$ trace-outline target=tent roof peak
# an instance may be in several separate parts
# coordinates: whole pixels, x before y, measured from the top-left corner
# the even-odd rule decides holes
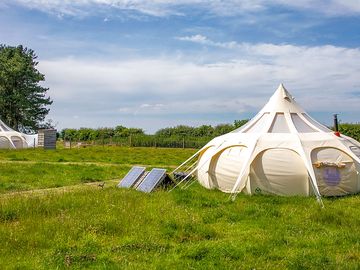
[[[268,102],[261,111],[266,112],[288,112],[301,113],[306,112],[298,105],[293,97],[284,86],[282,83],[281,83],[275,92],[271,97]]]
[[[294,99],[287,90],[284,86],[283,83],[281,83],[276,91],[276,92],[280,92],[279,95],[280,93],[282,97],[287,100],[291,102],[293,99],[294,101]]]

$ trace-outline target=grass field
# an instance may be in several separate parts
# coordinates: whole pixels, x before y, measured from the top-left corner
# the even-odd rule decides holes
[[[40,149],[30,149],[14,151],[0,150],[0,194],[10,192],[44,188],[58,187],[90,182],[103,181],[114,179],[121,179],[132,166],[138,164],[145,165],[149,168],[156,167],[163,167],[169,169],[173,168],[179,164],[189,156],[193,154],[195,150],[189,149],[142,148],[112,147],[103,147],[102,146],[78,149],[61,149],[53,151],[48,151]]]
[[[16,150],[12,151],[4,150],[0,150],[0,161],[10,161],[61,162],[93,162],[102,163],[125,164],[144,164],[160,166],[167,166],[171,165],[175,166],[182,162],[196,151],[192,149],[154,148],[147,147],[143,148],[117,147],[111,147],[93,146],[93,147],[73,149],[62,149],[54,150],[32,149]]]
[[[314,198],[298,197],[253,196],[239,195],[234,202],[228,200],[228,195],[217,191],[207,190],[196,184],[185,190],[176,189],[172,192],[160,191],[150,194],[145,194],[132,190],[117,189],[111,183],[103,188],[86,185],[68,192],[43,193],[26,196],[21,193],[14,194],[2,187],[0,198],[0,269],[212,269],[360,269],[360,196],[351,196],[342,198],[324,199],[325,208],[321,209]],[[18,166],[26,165],[33,174],[22,183],[30,182],[27,189],[40,188],[86,182],[82,177],[94,165],[94,171],[88,172],[89,181],[101,181],[122,176],[130,164],[166,165],[171,168],[192,154],[194,150],[173,149],[117,148],[95,148],[89,149],[49,151],[32,150],[9,152],[4,150],[0,155],[2,168],[0,175],[1,183],[4,179],[3,171],[9,163],[14,173],[20,175],[27,173],[27,169],[20,170]],[[63,182],[52,183],[60,173]],[[8,170],[7,182],[12,183]],[[67,179],[64,168],[70,172]],[[37,174],[40,180],[35,181]]]

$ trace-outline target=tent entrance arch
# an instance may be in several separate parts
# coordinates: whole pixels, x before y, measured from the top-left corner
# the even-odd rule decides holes
[[[252,194],[261,193],[268,194],[291,195],[309,195],[309,190],[311,187],[309,184],[309,178],[307,170],[302,159],[299,154],[292,150],[284,148],[272,148],[263,151],[257,155],[251,164],[249,178],[251,190]]]
[[[199,157],[197,167],[198,167],[197,172],[198,178],[200,183],[205,187],[210,189],[213,188],[213,187],[209,178],[209,176],[208,172],[210,164],[212,157],[216,150],[216,147],[212,146],[208,146],[204,151],[202,151]]]
[[[21,138],[17,136],[11,136],[11,140],[14,145],[16,149],[20,149],[24,147],[25,142],[24,139]]]
[[[330,147],[323,147],[314,149],[311,153],[311,158],[313,165],[319,189],[321,194],[325,196],[336,196],[349,194],[358,188],[358,176],[355,164],[353,159],[349,155],[338,149]]]
[[[8,138],[4,136],[0,136],[0,149],[5,149],[12,148],[12,145]]]
[[[215,155],[213,157],[210,163],[208,172],[209,176],[209,180],[212,186],[222,191],[227,192],[231,192],[234,184],[243,166],[246,155],[247,147],[243,145],[235,145],[223,149]]]

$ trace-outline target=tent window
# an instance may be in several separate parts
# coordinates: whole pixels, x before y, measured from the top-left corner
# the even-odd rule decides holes
[[[340,183],[341,179],[341,175],[339,169],[334,167],[325,167],[322,172],[325,183],[329,186],[336,186]]]
[[[316,130],[311,127],[305,122],[303,121],[297,113],[291,113],[291,117],[295,127],[299,133],[306,133],[317,132],[317,130]]]
[[[351,146],[349,147],[352,152],[358,157],[360,158],[360,148],[356,146]]]
[[[6,126],[0,123],[1,129],[4,131],[9,131],[6,127]]]
[[[269,130],[269,133],[288,133],[290,132],[286,121],[284,113],[277,113],[275,116],[274,120]]]
[[[313,125],[315,126],[319,129],[325,132],[332,132],[331,130],[322,125],[311,118],[310,118],[307,114],[303,113],[302,114],[306,119],[307,120]]]
[[[255,123],[246,130],[243,132],[250,133],[255,133],[263,131],[264,125],[267,121],[269,117],[269,113],[264,113]]]

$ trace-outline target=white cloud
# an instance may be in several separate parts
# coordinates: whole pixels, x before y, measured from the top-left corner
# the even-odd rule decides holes
[[[288,80],[307,81],[311,78],[317,78],[321,77],[325,82],[327,78],[334,82],[334,80],[346,83],[351,77],[351,82],[360,82],[356,78],[360,65],[355,59],[360,56],[360,48],[346,48],[329,45],[309,47],[310,46],[299,46],[288,44],[281,44],[281,45],[265,43],[254,44],[246,43],[238,43],[234,41],[228,42],[216,42],[203,35],[192,35],[194,36],[177,37],[179,40],[192,42],[210,46],[232,49],[233,51],[232,55],[237,55],[241,57],[235,57],[232,62],[210,64],[211,67],[227,66],[227,68],[238,69],[244,72],[245,70],[250,74],[256,74],[256,70],[261,70],[266,73],[269,72],[272,76],[276,75],[279,79],[283,78]]]
[[[212,14],[220,16],[230,16],[240,14],[256,12],[269,9],[274,6],[281,6],[294,9],[314,12],[331,16],[346,16],[360,14],[360,5],[358,0],[329,0],[331,1],[315,0],[294,1],[290,0],[229,0],[225,1],[217,0],[210,1],[206,0],[159,0],[155,1],[151,0],[84,0],[80,1],[60,0],[4,0],[3,5],[16,3],[16,4],[54,14],[64,14],[72,16],[87,16],[99,13],[107,13],[111,10],[124,11],[135,11],[147,15],[160,17],[172,15],[184,15],[184,7],[202,9]]]
[[[46,75],[46,86],[50,87],[49,95],[55,100],[51,117],[63,127],[73,123],[65,116],[79,115],[79,126],[86,126],[86,119],[104,119],[99,121],[113,121],[114,125],[126,120],[131,124],[130,116],[136,116],[136,121],[147,119],[165,119],[171,115],[176,115],[172,119],[186,119],[185,115],[199,122],[202,115],[231,115],[231,120],[245,118],[244,114],[258,111],[282,81],[299,102],[309,111],[337,112],[351,112],[354,118],[360,111],[359,105],[360,97],[349,93],[360,91],[360,61],[360,50],[333,46],[319,46],[315,47],[267,44],[238,44],[233,54],[235,58],[213,61],[211,54],[203,56],[206,63],[197,63],[186,58],[164,57],[160,58],[104,61],[74,58],[40,61],[39,70]],[[196,36],[195,40],[207,40],[209,39]],[[213,119],[211,124],[219,120]]]
[[[360,4],[359,0],[331,0],[327,1],[319,0],[304,0],[300,1],[284,0],[274,0],[273,3],[297,9],[317,11],[317,13],[322,13],[331,16],[346,16],[358,14],[360,13]]]
[[[160,17],[170,15],[180,15],[173,6],[178,6],[174,1],[158,0],[160,1],[140,0],[84,0],[80,1],[58,0],[5,0],[5,3],[13,4],[14,3],[32,9],[34,9],[58,15],[61,14],[65,14],[71,16],[75,16],[82,17],[100,13],[106,13],[110,10],[119,11],[136,11],[143,14]],[[192,3],[197,1],[180,1],[180,4]]]
[[[144,108],[157,109],[163,108],[165,105],[163,104],[150,104],[144,103],[146,104],[142,104],[141,103],[140,108]]]
[[[195,42],[200,43],[205,43],[205,45],[209,41],[207,37],[199,34],[197,34],[197,35],[181,37],[177,37],[178,40],[187,41]]]
[[[180,37],[176,37],[176,39],[183,41],[188,41],[198,43],[205,45],[207,45],[217,47],[231,49],[233,49],[237,47],[240,47],[241,45],[234,41],[228,42],[215,42],[211,40],[205,36],[198,34],[196,35]]]
[[[165,106],[164,104],[152,104],[144,103],[146,104],[141,104],[139,107],[135,108],[127,108],[129,109],[128,112],[133,112],[134,116],[140,114],[138,113],[150,115],[148,114],[154,114],[163,113],[163,108],[164,110]]]

